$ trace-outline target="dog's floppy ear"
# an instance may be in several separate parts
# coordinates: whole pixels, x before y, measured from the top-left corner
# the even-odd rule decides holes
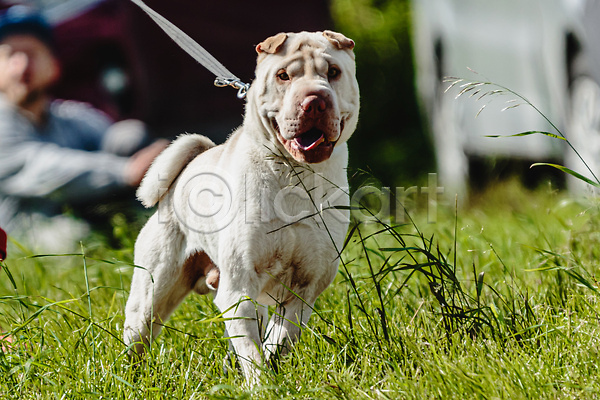
[[[324,30],[323,35],[335,46],[341,50],[345,49],[352,50],[355,45],[354,41],[348,38],[340,33],[328,30]]]
[[[273,54],[279,51],[281,47],[287,39],[287,33],[280,33],[276,35],[268,38],[256,46],[256,50],[258,54],[263,53]]]

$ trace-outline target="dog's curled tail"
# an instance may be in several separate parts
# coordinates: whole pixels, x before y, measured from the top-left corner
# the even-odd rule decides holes
[[[196,134],[183,134],[178,137],[161,153],[156,158],[151,165],[137,190],[136,195],[143,205],[148,208],[152,207],[162,199],[172,184],[187,165],[198,155],[216,145],[210,139],[204,136]]]

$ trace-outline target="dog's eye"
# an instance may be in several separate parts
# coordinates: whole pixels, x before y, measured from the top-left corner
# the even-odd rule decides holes
[[[328,78],[331,80],[333,80],[339,78],[341,71],[338,67],[334,66],[331,66],[328,71],[327,74]]]
[[[278,71],[277,75],[276,75],[278,79],[282,81],[287,81],[291,79],[285,70],[281,70],[279,71]]]

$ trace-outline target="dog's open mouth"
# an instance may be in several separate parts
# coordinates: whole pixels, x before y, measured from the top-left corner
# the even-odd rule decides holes
[[[329,144],[335,144],[335,142],[332,142],[326,139],[326,135],[322,130],[313,127],[307,131],[301,134],[290,140],[296,144],[298,148],[304,151],[308,151],[313,149],[324,143]],[[279,136],[283,138],[281,134],[279,125],[274,118],[271,121],[273,127]],[[343,119],[340,122],[340,131],[343,131],[345,122]],[[289,140],[283,139],[287,142]]]
[[[323,132],[315,128],[312,128],[294,139],[296,145],[301,149],[305,151],[308,151],[313,149],[321,144],[325,142],[325,137]]]
[[[279,140],[293,157],[297,160],[311,163],[324,161],[329,158],[337,141],[330,141],[326,132],[314,126],[304,132],[296,135],[290,139],[285,139],[281,133],[280,128],[275,119],[272,119],[271,122]],[[340,124],[340,130],[343,130],[344,122],[343,119]]]

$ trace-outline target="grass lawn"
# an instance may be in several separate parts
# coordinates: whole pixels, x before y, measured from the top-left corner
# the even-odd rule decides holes
[[[13,340],[11,348],[0,352],[0,399],[226,399],[235,398],[462,399],[585,399],[600,398],[599,294],[596,279],[600,254],[600,207],[592,200],[575,201],[548,188],[530,192],[511,182],[478,196],[471,205],[457,212],[452,206],[438,207],[437,224],[428,223],[424,210],[413,212],[414,223],[397,226],[362,225],[353,230],[335,283],[320,296],[308,327],[290,355],[280,362],[278,372],[265,371],[263,385],[250,390],[244,389],[242,377],[235,370],[223,371],[228,345],[222,338],[223,324],[210,298],[191,294],[173,316],[151,350],[146,364],[136,369],[129,365],[121,338],[124,309],[132,273],[132,245],[139,226],[115,219],[114,224],[119,246],[110,247],[100,238],[84,242],[79,255],[35,256],[14,248],[0,272],[0,324]]]

